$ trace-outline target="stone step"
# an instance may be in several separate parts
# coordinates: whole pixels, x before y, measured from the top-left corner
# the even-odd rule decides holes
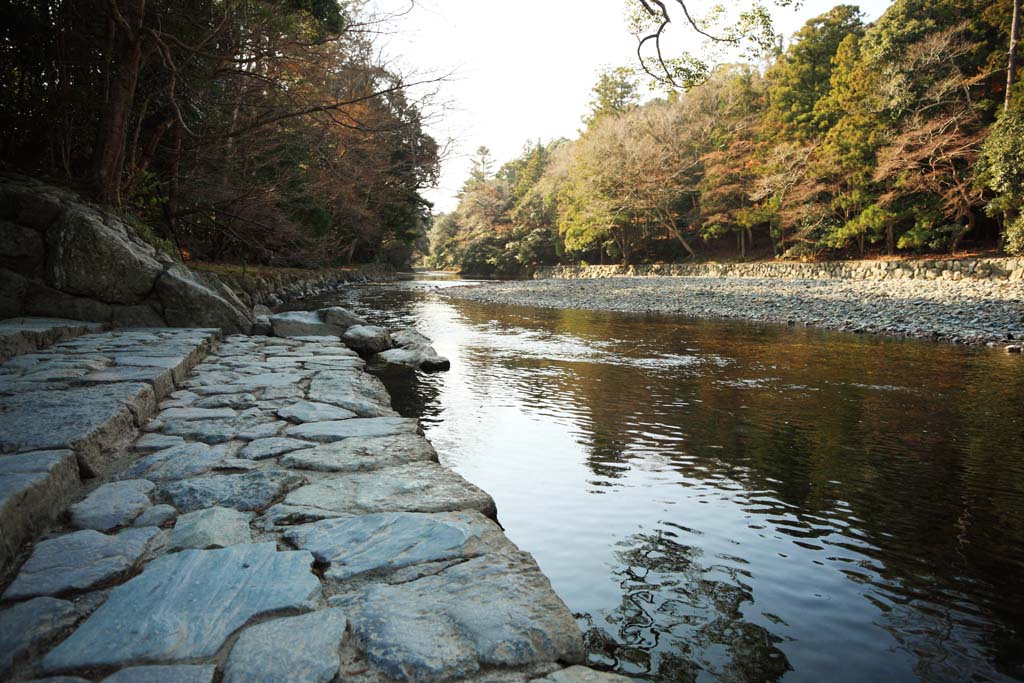
[[[46,348],[58,342],[74,338],[86,334],[101,331],[105,326],[101,323],[80,321],[58,318],[32,318],[23,317],[0,320],[0,363],[18,355],[29,353]]]
[[[140,426],[155,413],[158,402],[206,355],[220,333],[212,329],[141,329],[81,334],[91,328],[37,323],[37,346],[0,364],[0,568],[6,567],[23,543],[52,522],[79,492],[82,478],[102,475],[119,449],[129,443]],[[8,329],[32,329],[32,325],[6,321]],[[44,349],[38,347],[46,341],[57,341]],[[60,335],[74,335],[59,342]]]

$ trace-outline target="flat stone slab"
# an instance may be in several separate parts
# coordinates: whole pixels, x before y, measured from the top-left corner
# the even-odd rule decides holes
[[[208,444],[217,444],[236,439],[250,440],[275,436],[289,423],[283,421],[265,417],[258,409],[250,409],[232,418],[216,419],[169,421],[163,428],[165,434],[180,436],[186,439],[201,441]]]
[[[186,512],[216,506],[228,507],[243,511],[258,510],[268,506],[291,489],[303,483],[305,479],[292,473],[277,471],[257,471],[235,475],[209,475],[169,483],[162,488],[162,493],[179,511]]]
[[[158,414],[157,419],[166,421],[173,420],[200,420],[205,419],[228,418],[234,417],[238,414],[236,410],[226,407],[207,408],[201,407],[174,407],[163,410]]]
[[[132,447],[138,451],[148,451],[150,452],[184,444],[185,440],[181,437],[156,433],[147,433],[140,438]]]
[[[0,456],[0,542],[0,568],[6,567],[24,542],[57,518],[80,488],[79,470],[75,454],[69,450],[31,452],[18,455]]]
[[[349,515],[385,512],[444,512],[462,510],[477,510],[490,517],[496,516],[494,500],[486,493],[473,485],[454,472],[436,463],[418,463],[363,473],[356,473],[319,481],[297,489],[288,494],[283,503],[268,510],[268,516],[276,523],[294,523]]]
[[[342,420],[356,417],[356,413],[330,404],[307,401],[299,401],[277,411],[277,416],[298,423],[338,420]]]
[[[172,506],[164,504],[158,504],[148,509],[132,522],[134,527],[158,527],[177,515],[177,510]]]
[[[268,387],[275,387],[296,385],[303,380],[309,377],[309,372],[293,372],[269,372],[243,377],[234,381],[232,384],[243,389],[245,391],[251,391]]]
[[[118,577],[133,566],[142,555],[148,543],[159,531],[154,528],[137,528],[124,531],[113,537],[91,530],[83,530],[43,541],[36,545],[31,555],[3,595],[4,600],[10,600],[45,595],[57,595],[74,590],[84,590]]]
[[[358,418],[307,423],[291,426],[285,429],[285,433],[289,436],[320,442],[332,442],[350,438],[363,438],[389,436],[399,434],[415,434],[419,432],[419,421],[413,418],[389,417],[376,417],[372,418]]]
[[[136,415],[149,415],[155,407],[155,395],[152,387],[147,384],[129,382],[87,387],[77,387],[59,391],[39,391],[0,398],[0,452],[13,452],[37,450],[70,449],[75,451],[86,475],[91,475],[101,470],[108,463],[107,451],[113,446],[123,442],[133,433],[136,423]]]
[[[413,462],[438,462],[436,451],[424,436],[417,434],[399,434],[390,436],[350,439],[317,446],[314,448],[291,452],[280,461],[283,466],[295,469],[325,472],[347,472],[366,471],[396,466]]]
[[[474,557],[487,552],[513,552],[517,549],[506,539],[497,524],[476,512],[430,513],[379,513],[340,519],[329,519],[289,529],[284,537],[297,547],[312,552],[318,562],[330,565],[324,573],[325,578],[341,581],[369,572],[391,571],[416,564]]]
[[[195,476],[212,470],[228,456],[226,446],[211,446],[204,443],[186,442],[182,441],[181,444],[157,451],[139,459],[118,476],[132,479],[143,477],[152,481],[176,480]]]
[[[39,597],[16,605],[0,612],[0,676],[8,672],[16,661],[29,654],[36,648],[50,640],[72,625],[77,620],[77,613],[71,602],[48,597]]]
[[[377,417],[398,415],[391,408],[390,397],[382,382],[378,378],[358,370],[326,370],[318,373],[312,378],[307,397],[312,401],[331,404],[351,411],[362,417]]]
[[[100,683],[212,683],[216,670],[215,665],[154,665],[146,666],[130,667],[123,669],[104,679]]]
[[[194,511],[180,516],[170,534],[168,545],[168,550],[177,550],[189,548],[205,549],[210,548],[222,548],[245,543],[252,543],[252,536],[249,524],[254,514],[239,511],[234,509],[214,506],[210,508]]]
[[[245,629],[232,649],[225,666],[223,683],[331,683],[338,674],[340,666],[339,650],[347,629],[347,618],[341,608],[331,608],[303,615],[273,620]]]
[[[281,610],[309,610],[321,591],[320,583],[310,570],[313,557],[306,551],[278,552],[273,542],[241,545],[215,550],[188,550],[159,557],[151,561],[138,576],[112,590],[106,601],[69,637],[48,654],[42,661],[43,669],[49,673],[92,667],[114,667],[153,661],[172,663],[214,656],[231,634],[255,617]]]
[[[140,479],[132,479],[104,484],[97,488],[84,499],[70,508],[71,521],[73,528],[106,531],[129,524],[152,504],[148,494],[156,487],[151,481]]]
[[[575,663],[583,661],[582,635],[570,611],[552,590],[549,582],[528,554],[518,552],[509,554],[488,554],[449,567],[436,574],[398,585],[372,584],[358,592],[354,598],[339,596],[338,602],[346,607],[354,633],[365,646],[368,661],[393,679],[419,681],[451,680],[473,674],[485,666],[510,667],[556,661]]]
[[[301,440],[283,437],[271,437],[252,441],[243,448],[240,453],[241,457],[257,460],[270,458],[301,449],[313,448],[315,444]]]

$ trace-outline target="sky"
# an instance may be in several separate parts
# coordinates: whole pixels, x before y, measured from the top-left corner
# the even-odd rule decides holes
[[[438,188],[424,192],[438,214],[456,208],[458,190],[468,176],[475,150],[483,144],[491,150],[496,167],[519,155],[526,143],[539,139],[544,142],[561,137],[577,137],[593,88],[602,67],[636,66],[636,40],[629,32],[626,21],[626,0],[416,0],[411,10],[386,22],[389,30],[380,40],[381,56],[410,81],[446,76],[442,83],[429,88],[432,101],[424,107],[429,116],[426,128],[441,144],[449,143]],[[830,0],[805,0],[800,9],[777,9],[774,14],[777,32],[788,37],[807,21],[840,3]],[[891,0],[864,0],[859,5],[869,21],[879,17]],[[373,0],[379,11],[395,14],[409,7],[409,0]],[[426,96],[427,87],[414,91]]]

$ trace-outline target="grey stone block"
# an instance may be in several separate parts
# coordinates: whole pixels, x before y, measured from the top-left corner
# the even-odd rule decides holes
[[[401,434],[391,436],[350,439],[320,445],[314,448],[289,453],[280,461],[283,466],[295,469],[325,472],[347,472],[366,471],[396,466],[413,462],[436,462],[438,458],[435,450],[426,438],[417,434]]]
[[[70,508],[72,526],[79,529],[91,529],[101,531],[106,531],[129,524],[144,511],[153,505],[148,495],[156,486],[150,481],[141,478],[104,484],[97,488],[84,499]]]
[[[170,535],[168,542],[169,551],[190,548],[204,549],[211,548],[221,548],[253,542],[249,524],[254,514],[217,506],[180,515]]]
[[[389,677],[401,680],[428,681],[460,678],[480,671],[484,667],[510,667],[557,661],[572,663],[583,661],[582,635],[571,613],[551,589],[550,584],[527,553],[488,554],[450,567],[437,574],[399,585],[372,584],[350,599],[339,600],[347,609],[354,632],[366,647],[367,659]]]
[[[4,600],[12,600],[43,595],[59,595],[69,591],[87,589],[118,577],[135,565],[158,530],[154,528],[127,529],[114,537],[91,530],[83,530],[43,541],[36,545],[31,555],[3,595]]]
[[[311,551],[318,562],[329,565],[324,574],[326,578],[342,581],[364,573],[395,570],[415,564],[473,557],[489,552],[513,552],[517,549],[505,538],[497,524],[476,512],[453,512],[433,514],[413,513],[384,513],[363,515],[344,519],[329,519],[289,529],[284,536],[297,547]]]
[[[8,672],[16,661],[31,654],[33,650],[49,641],[76,622],[77,615],[74,606],[71,602],[48,597],[39,597],[16,605],[0,612],[0,677]]]
[[[74,453],[70,450],[30,452],[18,455],[0,456],[0,568],[6,568],[25,541],[54,521],[65,508],[80,488],[79,470]]]
[[[338,674],[340,666],[339,650],[347,628],[346,616],[341,608],[331,608],[299,616],[273,620],[245,629],[234,645],[224,668],[224,683],[331,683]]]
[[[418,433],[419,428],[418,421],[412,418],[390,417],[374,417],[306,423],[285,428],[285,433],[290,436],[320,442],[332,442],[350,438],[366,438]]]
[[[142,573],[112,591],[104,604],[69,637],[48,654],[42,661],[43,669],[49,673],[92,667],[114,667],[137,662],[161,661],[171,663],[210,657],[218,651],[230,635],[255,617],[283,610],[307,610],[320,595],[320,583],[311,572],[312,556],[306,551],[277,552],[274,543],[259,543],[214,550],[187,550],[156,558],[147,565]]]

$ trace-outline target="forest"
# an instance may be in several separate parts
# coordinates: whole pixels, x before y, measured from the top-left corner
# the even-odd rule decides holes
[[[1010,39],[1014,0],[896,0],[881,17],[868,25],[857,6],[841,5],[807,22],[785,45],[780,43],[758,62],[717,65],[689,87],[663,89],[656,98],[644,98],[644,80],[635,66],[604,69],[593,89],[593,97],[578,138],[528,142],[519,157],[497,168],[486,147],[480,148],[455,210],[436,218],[430,232],[429,266],[485,276],[521,275],[539,266],[561,263],[634,263],[714,258],[733,259],[767,258],[812,259],[998,250],[1011,254],[1024,254],[1024,90],[1016,82]]]
[[[410,81],[381,61],[378,47],[382,18],[369,13],[361,0],[3,0],[0,9],[0,169],[36,177],[73,189],[127,217],[148,240],[188,259],[312,267],[370,261],[405,262],[429,225],[431,205],[420,192],[436,183],[439,159],[438,143],[424,132],[423,104],[410,96]]]

